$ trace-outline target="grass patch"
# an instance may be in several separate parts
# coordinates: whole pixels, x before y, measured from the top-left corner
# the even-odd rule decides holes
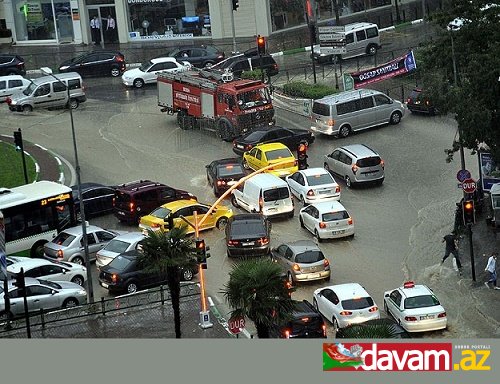
[[[19,186],[25,184],[24,174],[21,153],[16,151],[14,146],[5,142],[0,142],[0,187],[10,188]],[[28,178],[29,182],[34,182],[36,177],[35,162],[33,158],[25,155]]]
[[[283,50],[283,55],[290,55],[302,52],[306,51],[305,50],[305,48],[294,48],[296,49],[292,49],[284,51]]]
[[[411,22],[402,22],[402,23],[394,25],[395,29],[398,29],[407,27],[411,25]]]

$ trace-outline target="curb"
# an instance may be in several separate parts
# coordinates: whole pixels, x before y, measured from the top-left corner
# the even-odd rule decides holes
[[[211,310],[218,321],[226,330],[231,336],[236,338],[237,336],[232,333],[229,329],[228,323],[226,319],[221,315],[210,296],[208,296],[207,298]],[[249,332],[244,328],[240,330],[242,334],[246,337],[244,338],[250,339],[252,338]]]
[[[34,145],[43,150],[47,152],[48,156],[49,156],[53,157],[58,164],[59,170],[59,176],[58,183],[60,184],[64,184],[65,180],[65,176],[63,166],[61,160],[51,152],[51,151],[44,147],[38,144],[34,144]]]

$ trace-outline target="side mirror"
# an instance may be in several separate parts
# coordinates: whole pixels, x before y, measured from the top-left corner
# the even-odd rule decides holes
[[[52,290],[51,293],[51,295],[54,295],[58,292],[56,290]]]
[[[385,294],[384,297],[389,297],[389,294]]]

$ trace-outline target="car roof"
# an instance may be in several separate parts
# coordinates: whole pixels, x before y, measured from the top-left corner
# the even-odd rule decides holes
[[[354,297],[365,297],[370,296],[366,290],[358,283],[344,283],[346,284],[341,284],[329,286],[324,288],[329,288],[333,290],[337,295],[340,300],[350,299]]]
[[[233,164],[237,164],[241,165],[241,160],[238,158],[224,158],[226,159],[221,159],[212,161],[210,164],[222,165]]]
[[[311,317],[314,316],[316,317],[321,315],[316,311],[314,309],[311,305],[307,300],[299,301],[293,300],[293,311],[292,315],[295,317],[300,317],[307,316]]]
[[[341,147],[339,148],[348,152],[353,155],[357,158],[370,157],[375,156],[379,156],[379,154],[365,144],[351,144],[353,145],[349,145]]]
[[[82,226],[80,225],[78,226],[76,226],[64,229],[65,230],[61,231],[72,235],[81,235],[82,233]],[[86,228],[87,233],[92,232],[103,230],[105,230],[102,228],[97,226],[91,225],[87,225]]]
[[[175,211],[181,208],[191,206],[196,204],[205,205],[207,205],[194,200],[183,199],[181,200],[177,200],[161,205],[162,208],[164,208],[168,209],[172,211]]]
[[[310,204],[319,210],[320,213],[333,212],[346,211],[346,208],[338,201],[324,201],[326,202],[321,202]]]
[[[323,168],[321,167],[318,167],[314,168],[309,168],[302,170],[298,171],[304,174],[306,176],[312,176],[320,174],[328,174],[330,173]]]
[[[21,268],[32,268],[40,266],[49,264],[53,264],[53,262],[49,261],[49,260],[37,258],[38,259],[31,259],[30,257],[30,259],[19,261],[15,263],[8,266],[9,270],[13,273],[19,273]]]
[[[255,146],[254,148],[258,148],[265,152],[265,151],[269,151],[279,149],[287,149],[289,148],[285,145],[281,143],[263,143]]]
[[[141,232],[130,232],[128,233],[116,236],[113,240],[132,241],[141,240],[145,238],[146,236]]]
[[[314,102],[330,105],[337,104],[341,102],[346,102],[352,100],[356,100],[362,97],[366,97],[367,96],[383,94],[382,92],[376,90],[370,89],[356,89],[358,90],[347,91],[333,94],[325,96],[320,99],[314,100]]]
[[[153,64],[155,64],[165,62],[177,62],[177,59],[172,57],[157,57],[159,58],[154,58],[150,60]]]
[[[25,285],[42,285],[38,279],[37,278],[25,277]],[[17,288],[16,284],[15,286],[16,280],[14,279],[10,279],[12,280],[8,280],[8,289],[9,291],[12,289]]]
[[[414,285],[414,287],[410,288],[405,288],[404,285],[398,288],[406,298],[420,296],[430,295],[434,295],[434,293],[425,285]]]
[[[314,241],[310,240],[298,240],[291,242],[287,243],[283,243],[286,245],[295,253],[293,254],[301,253],[306,251],[315,250],[321,250],[318,246]]]
[[[109,187],[107,186],[102,184],[91,182],[85,182],[87,183],[82,183],[80,184],[82,189],[83,190],[95,188],[105,187]],[[74,185],[70,187],[74,190],[76,190],[78,189],[78,185]]]
[[[237,214],[231,217],[230,222],[239,221],[261,221],[265,219],[266,218],[262,215],[258,213],[245,213],[241,214]]]

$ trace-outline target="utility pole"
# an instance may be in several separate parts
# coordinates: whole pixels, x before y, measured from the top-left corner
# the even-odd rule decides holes
[[[21,129],[19,127],[18,130],[14,132],[14,139],[16,147],[16,151],[20,151],[22,156],[23,172],[24,172],[25,184],[29,183],[27,172],[26,162],[25,157],[23,142]]]
[[[234,15],[234,11],[238,10],[239,5],[239,1],[237,0],[231,0],[230,3],[230,7],[231,23],[232,31],[233,49],[233,53],[236,54],[237,50],[236,39],[235,28]]]
[[[312,62],[313,76],[314,84],[317,84],[316,71],[314,57],[314,44],[316,36],[315,35],[316,31],[315,14],[313,6],[313,0],[306,0],[306,13],[305,11],[306,22],[309,30],[310,38],[311,58]]]

